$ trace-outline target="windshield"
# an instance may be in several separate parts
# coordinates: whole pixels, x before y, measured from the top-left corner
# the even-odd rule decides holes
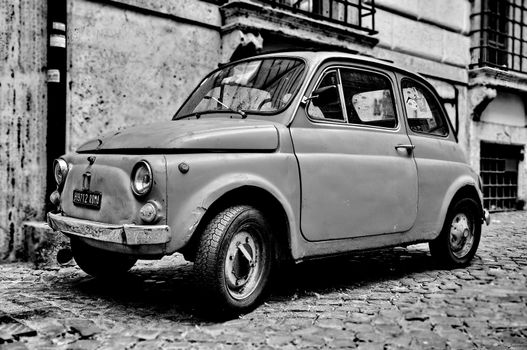
[[[276,113],[286,107],[294,96],[299,88],[301,81],[300,77],[304,69],[304,63],[298,59],[282,58],[270,58],[247,61],[228,66],[215,72],[205,79],[185,103],[174,118],[179,118],[194,114],[200,114],[210,112],[237,112],[243,116],[246,112],[264,114]]]

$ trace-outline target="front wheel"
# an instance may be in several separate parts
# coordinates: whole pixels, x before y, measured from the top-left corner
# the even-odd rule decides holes
[[[79,267],[85,272],[93,277],[104,278],[111,278],[123,274],[133,267],[137,260],[136,258],[122,254],[114,253],[95,248],[88,245],[77,239],[71,239],[71,247],[74,259]]]
[[[479,214],[479,207],[473,199],[466,198],[460,200],[449,209],[443,228],[439,236],[433,241],[429,243],[430,251],[433,257],[448,267],[454,267],[466,265],[471,261],[475,254],[478,247],[481,235],[481,218]]]
[[[238,205],[226,209],[217,214],[208,224],[201,236],[197,249],[194,270],[207,304],[215,310],[233,314],[237,314],[249,311],[256,306],[266,292],[272,265],[273,252],[270,227],[263,215],[258,209],[245,205]]]

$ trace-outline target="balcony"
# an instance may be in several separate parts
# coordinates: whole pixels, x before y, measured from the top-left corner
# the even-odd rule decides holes
[[[245,33],[259,33],[264,39],[264,52],[273,50],[310,48],[327,49],[336,49],[369,54],[378,41],[375,35],[375,0],[230,0],[220,2],[223,24],[221,32],[225,45],[229,45],[229,36],[233,38],[238,36],[232,33],[239,31]]]
[[[289,10],[293,12],[303,14],[312,18],[318,19],[343,25],[365,32],[369,35],[376,34],[375,27],[375,0],[366,1],[360,0],[260,0],[260,2],[268,4],[272,6]]]

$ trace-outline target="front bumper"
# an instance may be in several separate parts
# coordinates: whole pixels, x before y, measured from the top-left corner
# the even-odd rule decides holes
[[[169,226],[165,225],[152,225],[108,224],[64,216],[60,214],[48,213],[47,220],[50,227],[56,231],[60,231],[69,236],[73,236],[95,240],[100,242],[115,243],[129,246],[156,245],[168,243],[171,238],[171,234]]]

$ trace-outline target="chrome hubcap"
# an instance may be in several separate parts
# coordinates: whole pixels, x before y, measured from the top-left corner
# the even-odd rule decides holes
[[[231,296],[238,300],[243,299],[253,293],[257,286],[262,273],[262,250],[260,241],[255,238],[253,234],[245,231],[240,231],[234,236],[229,245],[225,261],[225,276],[228,289]]]
[[[472,222],[470,220],[464,213],[458,213],[453,219],[450,231],[450,244],[452,251],[453,255],[458,258],[462,258],[466,256],[471,249],[473,245],[474,241],[474,235]]]

